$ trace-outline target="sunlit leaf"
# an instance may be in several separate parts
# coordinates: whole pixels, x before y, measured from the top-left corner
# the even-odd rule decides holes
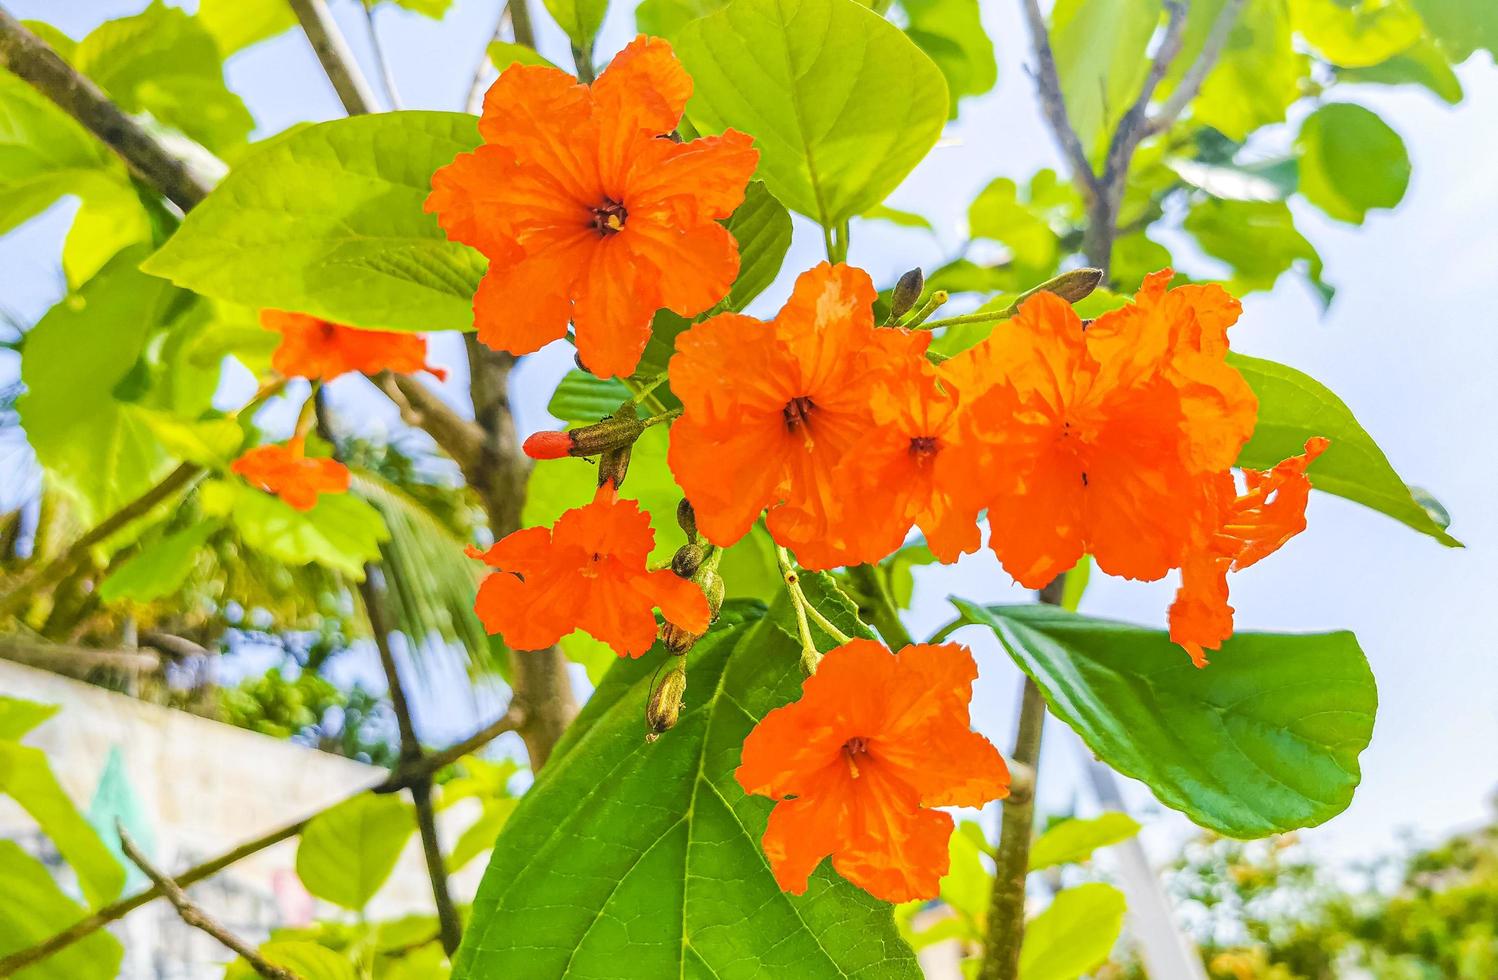
[[[1231,139],[1241,140],[1260,127],[1285,120],[1286,109],[1300,97],[1302,82],[1309,78],[1309,59],[1295,49],[1285,0],[1249,0],[1233,27],[1215,68],[1210,72],[1192,105],[1191,118],[1196,122],[1213,127]]]
[[[1360,225],[1368,209],[1393,207],[1402,200],[1410,178],[1411,165],[1402,138],[1377,115],[1364,107],[1346,103],[1329,103],[1304,119],[1296,144],[1299,155],[1299,192],[1329,216]]]
[[[1088,860],[1095,850],[1129,839],[1139,832],[1141,825],[1125,813],[1109,812],[1094,818],[1075,818],[1066,820],[1050,828],[1032,844],[1029,869],[1035,871],[1067,863],[1077,863]]]
[[[1422,36],[1424,25],[1419,15],[1402,0],[1288,0],[1293,28],[1330,62],[1345,67],[1364,67],[1377,64],[1407,49]]]
[[[276,35],[295,26],[297,22],[290,5],[283,0],[200,0],[196,16],[202,25],[213,38],[222,57],[226,57],[244,48]]]
[[[416,828],[414,812],[410,804],[394,794],[362,793],[315,816],[302,833],[296,856],[296,871],[304,885],[314,896],[352,910],[362,910],[389,878],[402,851]]]
[[[983,28],[978,0],[899,0],[906,17],[905,32],[935,63],[946,80],[950,98],[950,115],[956,118],[959,100],[964,97],[985,94],[997,83],[997,65],[994,54],[994,45]]]
[[[216,521],[201,521],[183,529],[146,542],[140,551],[115,568],[99,586],[99,597],[107,602],[129,599],[139,602],[147,602],[170,595],[180,589],[197,562],[203,545],[219,526]]]
[[[85,917],[87,910],[64,894],[45,867],[12,840],[0,840],[0,913],[0,957],[34,946]],[[17,975],[24,980],[112,980],[118,975],[124,952],[122,945],[109,931],[100,929]]]
[[[1058,0],[1051,14],[1051,43],[1069,119],[1090,158],[1099,158],[1105,146],[1104,135],[1111,132],[1137,96],[1149,66],[1145,51],[1162,15],[1162,6],[1155,0]]]
[[[1121,933],[1126,906],[1124,895],[1111,885],[1093,882],[1066,889],[1056,894],[1050,905],[1026,925],[1019,966],[1019,980],[1073,980],[1096,967],[1106,959]]]

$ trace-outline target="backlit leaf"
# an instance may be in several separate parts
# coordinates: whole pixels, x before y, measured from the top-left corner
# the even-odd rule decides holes
[[[296,856],[296,870],[303,883],[314,896],[352,910],[361,910],[389,878],[402,851],[416,828],[413,807],[396,794],[363,793],[333,807],[313,818],[302,833]]]
[[[1026,924],[1019,966],[1019,980],[1073,980],[1095,968],[1106,959],[1121,933],[1126,906],[1124,895],[1111,885],[1094,882],[1080,885],[1059,892],[1046,909]]]
[[[1139,832],[1141,825],[1126,813],[1108,812],[1094,818],[1066,820],[1050,828],[1032,844],[1029,870],[1034,871],[1066,863],[1077,863],[1088,860],[1095,850],[1129,839]]]
[[[13,841],[0,839],[0,957],[38,944],[83,918],[87,910],[63,893],[45,867]],[[100,929],[19,974],[20,980],[111,980],[118,976],[124,952],[120,943],[109,931]]]
[[[1401,137],[1370,110],[1350,103],[1327,103],[1303,121],[1296,145],[1299,156],[1299,192],[1329,216],[1359,225],[1371,208],[1392,208],[1402,200],[1410,178],[1411,164]]]

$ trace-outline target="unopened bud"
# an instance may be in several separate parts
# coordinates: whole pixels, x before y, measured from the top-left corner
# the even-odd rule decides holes
[[[714,571],[701,578],[700,584],[707,599],[712,619],[716,619],[722,607],[726,593],[726,587],[723,579]]]
[[[695,542],[698,535],[694,510],[688,499],[684,498],[678,503],[676,518],[679,526],[685,534],[689,542]]]
[[[620,489],[627,473],[630,457],[630,447],[626,447],[605,453],[599,459],[598,486],[603,487],[611,483],[616,491]]]
[[[530,458],[540,460],[560,459],[572,454],[573,442],[568,432],[548,430],[537,432],[528,437],[523,444],[523,452]]]
[[[890,320],[899,319],[912,308],[924,290],[924,277],[921,268],[914,268],[903,274],[893,289],[890,306]]]
[[[650,739],[670,729],[676,725],[681,712],[686,684],[686,673],[681,667],[675,667],[666,673],[652,694],[647,710],[647,721]]]
[[[1091,295],[1102,281],[1103,273],[1101,269],[1093,268],[1081,268],[1062,273],[1031,292],[1046,291],[1059,296],[1068,302],[1074,304]]]
[[[700,546],[689,543],[679,548],[673,556],[671,563],[672,571],[681,578],[691,578],[696,572],[705,557],[704,551]]]
[[[557,459],[565,456],[582,457],[596,456],[615,450],[626,449],[636,441],[644,430],[644,426],[637,418],[612,416],[597,423],[560,432],[550,431],[535,433],[526,440],[523,446],[524,453],[534,459]]]

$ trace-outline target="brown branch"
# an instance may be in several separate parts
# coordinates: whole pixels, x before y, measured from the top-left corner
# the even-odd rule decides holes
[[[39,944],[16,952],[0,960],[0,977],[7,977],[54,954],[148,903],[167,894],[158,883],[149,888],[101,908]],[[367,792],[386,793],[409,787],[413,781],[429,777],[464,756],[476,751],[500,735],[517,729],[520,714],[514,707],[496,721],[449,748],[426,756],[409,766],[398,765],[379,783],[339,800],[339,804]],[[238,846],[175,877],[174,883],[183,889],[217,874],[243,859],[300,834],[317,814],[312,814]]]
[[[462,417],[425,384],[414,377],[385,371],[370,377],[370,381],[394,403],[407,424],[423,430],[456,462],[470,484],[480,477],[479,468],[483,462],[485,436],[482,428],[476,423]]]
[[[231,932],[190,899],[179,885],[150,863],[140,851],[122,825],[117,821],[117,828],[122,848],[127,857],[157,886],[161,888],[165,896],[177,910],[179,915],[186,924],[207,934],[244,959],[258,974],[271,980],[300,980],[299,976],[292,971],[270,963],[250,944]]]
[[[104,649],[29,640],[22,636],[0,636],[0,659],[83,680],[100,668],[138,673],[149,673],[160,669],[161,659],[157,654],[139,650],[117,649]]]
[[[1196,59],[1180,80],[1170,95],[1146,124],[1146,136],[1155,135],[1168,129],[1196,96],[1205,80],[1218,60],[1245,5],[1246,0],[1226,0],[1218,15],[1202,48]]]
[[[377,102],[372,89],[360,70],[354,56],[324,0],[289,0],[290,5],[338,97],[349,115],[369,114],[377,111]]]
[[[1083,192],[1084,198],[1091,199],[1099,190],[1098,183],[1079,136],[1071,121],[1060,86],[1059,75],[1050,43],[1048,30],[1037,0],[1022,0],[1021,6],[1031,35],[1033,53],[1037,63],[1035,78],[1043,112],[1054,137],[1073,171],[1073,177]]]
[[[71,67],[50,46],[30,32],[6,10],[0,6],[0,66],[11,71],[45,95],[117,153],[140,179],[155,187],[185,212],[207,196],[209,188],[183,160],[165,151],[155,139],[104,95],[97,85]]]

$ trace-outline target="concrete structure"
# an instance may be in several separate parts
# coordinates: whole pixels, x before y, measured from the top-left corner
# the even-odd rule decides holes
[[[384,778],[384,770],[142,701],[38,669],[0,659],[0,694],[59,706],[63,709],[24,739],[44,750],[69,796],[87,814],[109,765],[139,803],[154,864],[178,872],[272,829],[308,815]],[[252,940],[262,940],[271,928],[344,914],[308,896],[295,873],[295,838],[247,858],[220,875],[193,887],[189,893],[232,930]],[[115,929],[127,948],[123,977],[129,980],[193,980],[219,976],[230,955],[207,936],[183,926],[167,903],[156,901],[127,916]],[[371,919],[432,910],[431,899],[418,839],[413,835],[394,874],[367,909]],[[16,840],[39,857],[57,863],[56,856],[26,813],[8,799],[0,797],[0,837]],[[443,812],[443,835],[448,846],[477,811],[459,805]],[[452,883],[459,902],[470,900],[485,861],[475,860]],[[136,877],[128,889],[141,887]]]

